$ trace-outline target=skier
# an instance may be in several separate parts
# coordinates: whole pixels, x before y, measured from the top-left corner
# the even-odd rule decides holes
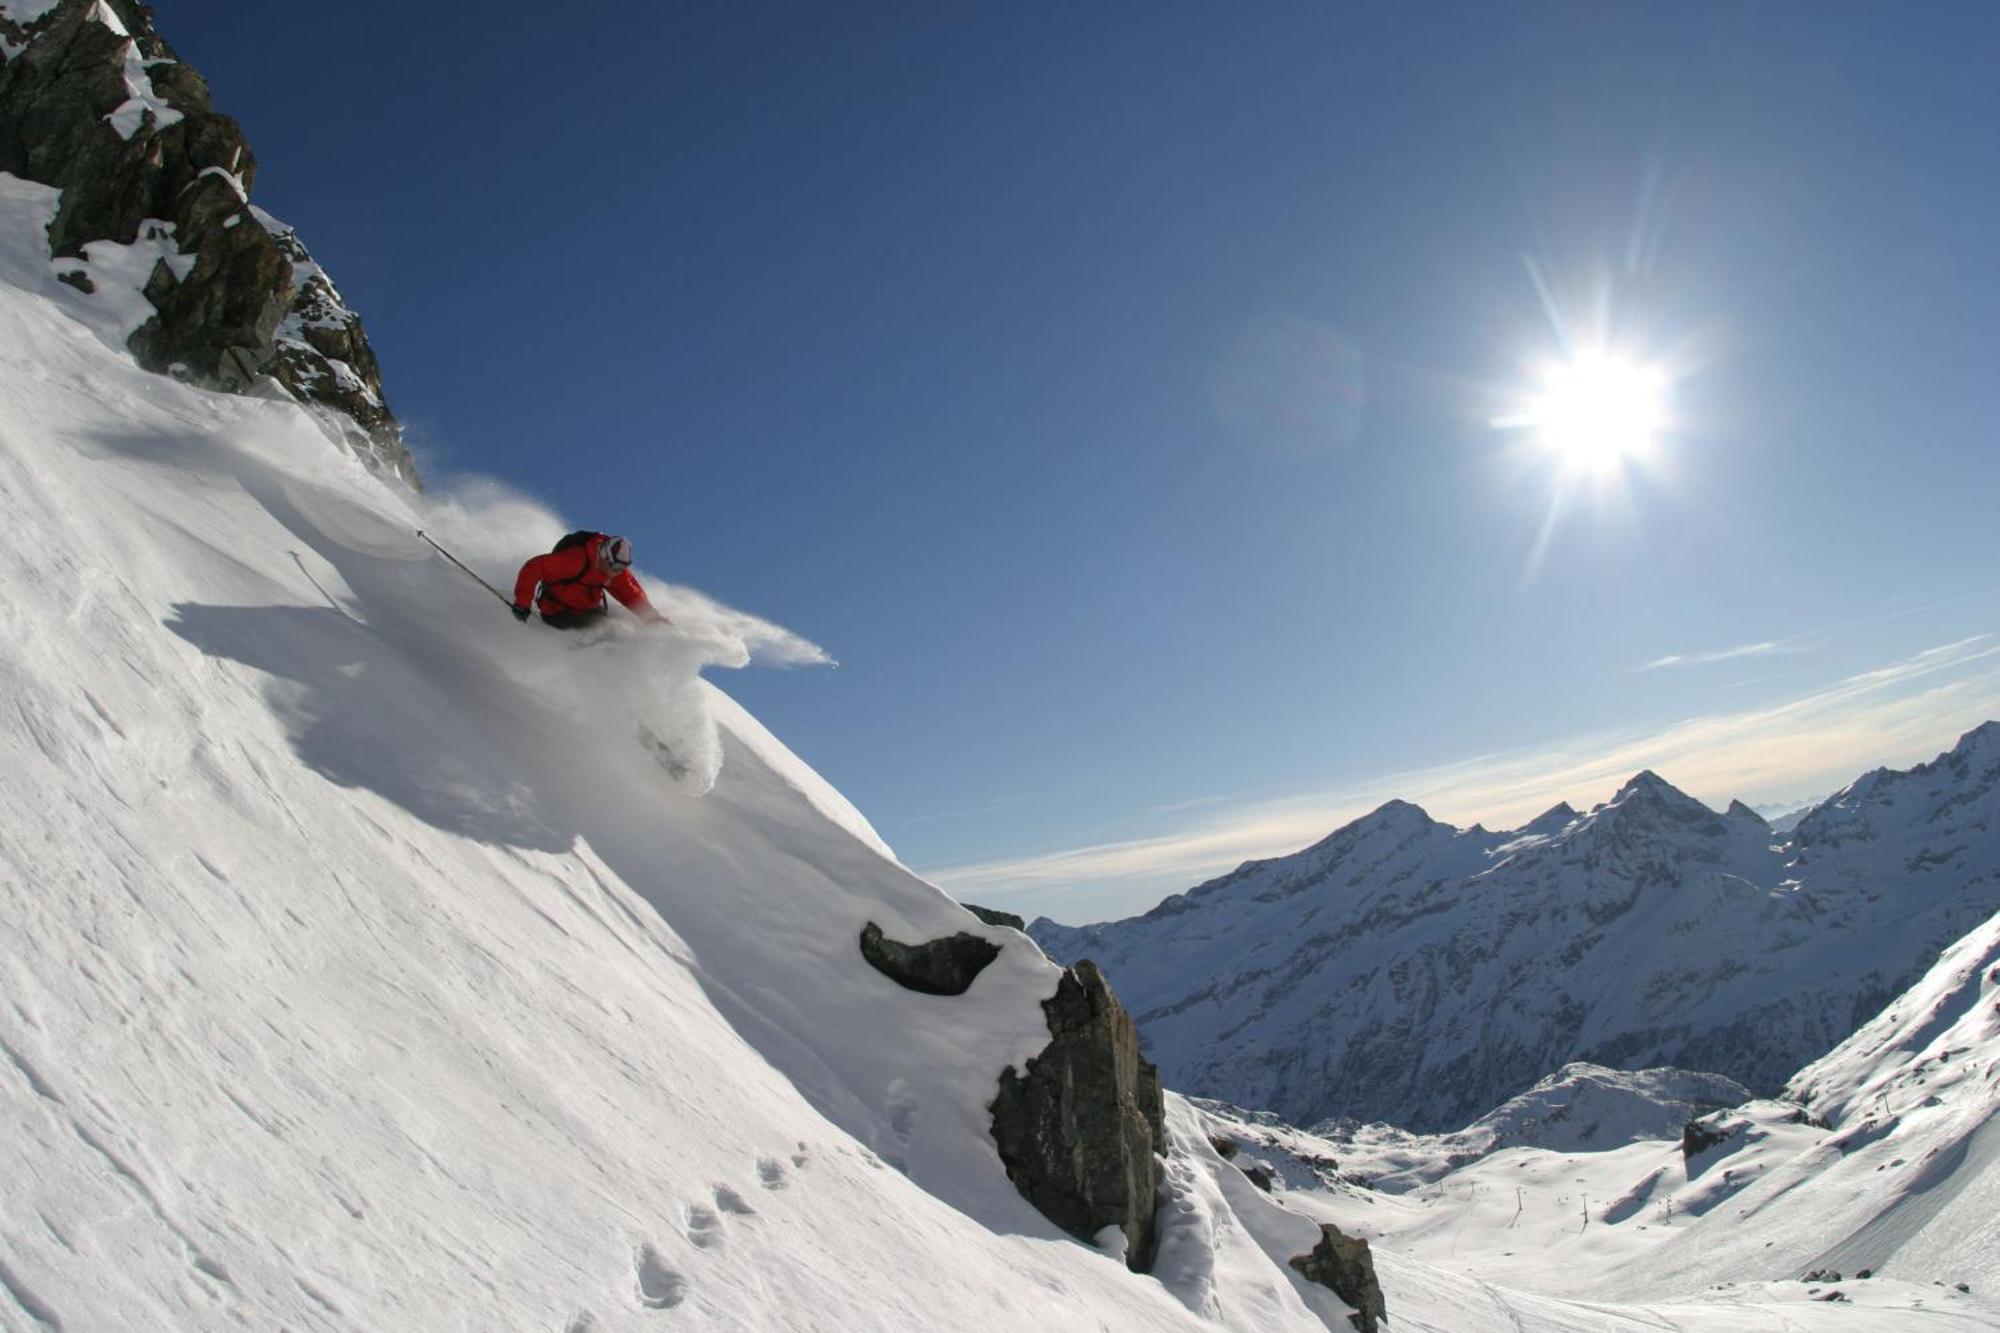
[[[643,588],[630,571],[633,547],[625,537],[585,531],[571,533],[562,538],[550,553],[529,559],[518,573],[511,610],[517,620],[524,622],[537,607],[544,625],[566,630],[596,624],[608,614],[607,592],[644,622],[663,625],[671,622],[651,605]]]

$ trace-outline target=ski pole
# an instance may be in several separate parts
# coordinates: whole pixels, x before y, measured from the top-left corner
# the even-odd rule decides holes
[[[512,604],[511,600],[431,538],[422,530],[416,530],[416,535],[425,541],[459,569],[511,608]]]

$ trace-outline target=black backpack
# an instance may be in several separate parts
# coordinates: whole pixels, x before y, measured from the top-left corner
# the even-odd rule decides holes
[[[591,540],[605,535],[588,529],[571,532],[561,537],[551,550],[551,554],[583,546]],[[546,588],[582,582],[590,574],[591,567],[588,560],[582,571],[572,578],[544,583],[542,587]]]

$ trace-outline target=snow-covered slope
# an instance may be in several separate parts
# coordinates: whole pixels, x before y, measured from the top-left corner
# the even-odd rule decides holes
[[[1420,1264],[1489,1289],[1522,1285],[1580,1302],[1720,1299],[1781,1303],[1793,1319],[1814,1306],[1842,1306],[1870,1316],[1864,1327],[1895,1327],[1892,1309],[1941,1321],[1962,1316],[1976,1327],[2000,1327],[1999,1156],[1994,1113],[2000,1106],[2000,915],[1951,946],[1930,971],[1872,1021],[1792,1081],[1785,1100],[1755,1101],[1704,1116],[1692,1144],[1676,1134],[1598,1152],[1472,1143],[1465,1134],[1428,1137],[1363,1130],[1323,1138],[1207,1102],[1200,1107],[1208,1134],[1238,1146],[1236,1162],[1269,1164],[1284,1202],[1373,1235],[1386,1284],[1403,1263]],[[1354,1187],[1355,1179],[1395,1185],[1394,1194]]]
[[[207,394],[137,370],[86,295],[57,282],[40,239],[53,192],[0,177],[0,858],[0,1329],[425,1329],[1318,1328],[1343,1307],[1282,1265],[1318,1232],[1262,1201],[1254,1232],[1222,1198],[1200,1157],[1173,1156],[1159,1280],[1064,1236],[1019,1198],[990,1144],[987,1109],[1000,1070],[1039,1051],[1056,969],[1020,934],[983,925],[898,865],[858,813],[697,672],[810,647],[682,588],[659,592],[681,631],[590,647],[513,619],[413,537],[420,525],[493,577],[562,530],[559,518],[494,492],[425,501],[384,485],[331,446],[296,404]],[[918,996],[868,968],[855,943],[869,919],[900,940],[981,932],[1004,947],[963,997]],[[632,737],[639,722],[666,736],[689,769],[676,781]]]
[[[1826,1171],[1844,1186],[1839,1231],[1828,1236],[1811,1266],[1915,1275],[1949,1269],[1989,1292],[2000,1287],[2000,1108],[2000,916],[1994,917],[1946,951],[1926,976],[1833,1052],[1800,1073],[1786,1090],[1834,1129]],[[1816,1205],[1811,1212],[1823,1220],[1827,1209]]]
[[[1672,1069],[1620,1071],[1579,1062],[1564,1067],[1461,1130],[1441,1135],[1418,1135],[1379,1123],[1339,1131],[1333,1136],[1348,1179],[1363,1181],[1372,1189],[1400,1193],[1431,1184],[1454,1169],[1508,1148],[1529,1147],[1572,1153],[1615,1150],[1633,1142],[1678,1138],[1686,1122],[1715,1110],[1750,1101],[1749,1091],[1722,1076]]]
[[[102,310],[53,278],[37,232],[50,192],[0,177],[0,681],[0,1330],[413,1329],[1346,1329],[1346,1308],[1282,1263],[1314,1243],[1317,1219],[1419,1250],[1418,1196],[1266,1194],[1210,1146],[1211,1119],[1169,1096],[1167,1181],[1155,1278],[1061,1235],[1013,1192],[986,1136],[986,1107],[1000,1068],[1038,1050],[1055,969],[1014,932],[984,927],[901,867],[859,813],[697,672],[755,657],[811,658],[810,646],[680,588],[659,593],[683,633],[576,646],[512,619],[411,539],[418,524],[494,575],[565,526],[524,501],[485,491],[423,501],[384,487],[289,403],[218,397],[145,374],[88,326]],[[1505,1283],[1377,1244],[1394,1330],[1958,1330],[1992,1326],[1973,1296],[1934,1314],[1894,1283],[1838,1307],[1764,1285],[1660,1300],[1561,1299],[1559,1258],[1516,1263]],[[861,964],[855,936],[868,919],[906,940],[971,930],[1003,946],[962,997],[916,996]],[[630,736],[640,722],[668,736],[689,770],[671,779]]]
[[[1800,1066],[1828,1050],[1921,974],[1942,948],[2000,907],[2000,724],[1970,732],[1951,753],[1908,774],[1873,773],[1829,800],[1786,841],[1740,802],[1719,815],[1647,772],[1586,815],[1561,805],[1517,832],[1455,829],[1394,801],[1297,855],[1247,865],[1127,921],[1074,929],[1039,920],[1029,930],[1056,959],[1095,959],[1128,1003],[1169,1085],[1239,1105],[1270,1108],[1297,1124],[1344,1116],[1430,1131],[1455,1128],[1574,1060],[1627,1069],[1665,1065],[1720,1073],[1773,1095]]]

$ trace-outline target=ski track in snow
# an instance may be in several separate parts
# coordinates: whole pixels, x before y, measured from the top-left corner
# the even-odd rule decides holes
[[[772,651],[810,660],[809,646],[686,590],[662,590],[682,634],[619,634],[592,649],[519,625],[413,539],[421,526],[498,582],[564,525],[520,498],[472,490],[424,501],[386,489],[288,403],[210,396],[139,371],[99,334],[110,307],[57,282],[39,239],[53,193],[0,176],[0,554],[12,573],[0,594],[0,799],[0,999],[0,1325],[8,1328],[813,1329],[1313,1329],[1345,1326],[1345,1307],[1286,1268],[1330,1209],[1377,1243],[1394,1329],[1952,1329],[1980,1327],[1989,1307],[1915,1310],[1891,1283],[1874,1309],[1811,1305],[1766,1291],[1613,1308],[1524,1291],[1553,1273],[1469,1276],[1396,1250],[1415,1203],[1265,1195],[1209,1147],[1195,1109],[1170,1096],[1170,1182],[1156,1279],[1060,1234],[1014,1193],[986,1136],[986,1107],[1000,1070],[1038,1052],[1055,969],[1016,933],[982,925],[903,868],[855,809],[699,673]],[[862,964],[855,940],[867,920],[907,940],[969,929],[1004,946],[965,997],[913,996]],[[678,783],[633,738],[652,727],[691,768]]]

